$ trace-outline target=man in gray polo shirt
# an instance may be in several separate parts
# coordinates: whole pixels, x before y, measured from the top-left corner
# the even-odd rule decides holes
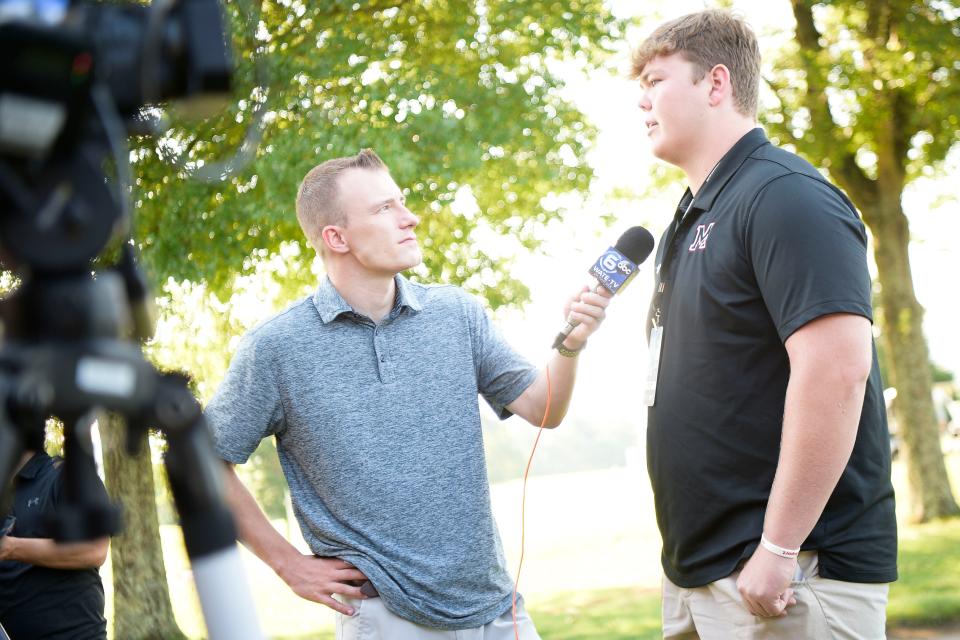
[[[230,466],[229,488],[243,542],[299,595],[338,610],[337,634],[340,639],[513,638],[512,584],[491,510],[478,408],[479,393],[503,419],[515,414],[535,425],[557,426],[564,416],[572,393],[578,352],[603,319],[609,298],[584,289],[568,301],[564,312],[580,322],[548,364],[552,391],[549,409],[546,377],[505,343],[479,303],[457,287],[414,284],[398,274],[422,261],[414,230],[419,219],[404,206],[404,196],[377,155],[368,149],[355,156],[327,161],[308,172],[298,192],[297,215],[306,238],[324,259],[327,275],[315,293],[257,327],[243,338],[220,388],[206,410],[221,455],[228,463],[243,464],[265,436],[274,436],[300,527],[313,555],[303,555],[275,531]],[[539,638],[520,601],[517,618],[522,639]]]

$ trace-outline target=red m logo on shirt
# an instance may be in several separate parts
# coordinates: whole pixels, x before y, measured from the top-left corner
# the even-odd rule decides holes
[[[692,244],[689,247],[689,251],[692,252],[705,249],[708,237],[715,223],[712,222],[707,225],[698,225],[696,233],[696,237]]]

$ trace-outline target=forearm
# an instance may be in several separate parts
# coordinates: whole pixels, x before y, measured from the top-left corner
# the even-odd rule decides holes
[[[240,480],[232,466],[228,464],[226,474],[227,497],[235,518],[240,540],[250,551],[271,568],[283,579],[287,564],[301,556],[300,552],[276,530],[249,491]]]
[[[781,447],[778,466],[765,517],[764,534],[771,542],[785,548],[799,548],[816,524],[850,457],[857,434],[865,390],[865,380],[856,376],[844,376],[842,371],[823,372],[811,368],[792,372],[786,395]]]
[[[578,358],[561,356],[557,351],[552,351],[547,363],[539,372],[537,377],[530,389],[532,402],[527,415],[522,416],[531,423],[538,426],[542,423],[545,427],[553,428],[559,425],[564,418],[569,407],[575,384]],[[549,368],[549,384],[547,377],[547,368]]]
[[[323,604],[347,616],[354,615],[354,608],[333,598],[332,594],[340,594],[350,598],[361,599],[367,597],[358,585],[367,581],[367,577],[353,566],[339,558],[321,558],[301,553],[276,531],[250,493],[238,478],[232,466],[228,465],[226,473],[228,499],[233,509],[242,542],[259,558],[272,568],[283,581],[300,597]]]
[[[71,543],[59,543],[49,538],[24,538],[8,536],[3,538],[0,550],[0,559],[17,561],[46,568],[76,570],[100,567],[104,563],[110,539],[104,537],[91,541]]]

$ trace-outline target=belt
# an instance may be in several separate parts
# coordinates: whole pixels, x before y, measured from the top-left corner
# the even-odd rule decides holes
[[[362,584],[360,588],[362,593],[367,596],[371,598],[375,597],[379,597],[379,593],[371,582],[368,580]]]

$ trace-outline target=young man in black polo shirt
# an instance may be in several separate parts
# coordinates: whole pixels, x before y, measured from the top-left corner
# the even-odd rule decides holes
[[[804,160],[771,145],[756,123],[760,55],[755,36],[745,23],[725,12],[712,10],[686,16],[660,26],[634,53],[633,71],[644,90],[640,105],[655,156],[683,169],[690,184],[658,247],[655,292],[648,323],[652,359],[646,389],[648,406],[648,464],[663,543],[665,638],[884,638],[888,583],[896,579],[896,530],[887,428],[871,328],[872,310],[864,228],[851,202]]]
[[[13,527],[6,536],[0,538],[0,622],[13,640],[105,640],[104,593],[98,569],[105,561],[109,542],[107,537],[87,542],[59,544],[52,540],[47,519],[55,513],[62,490],[61,460],[40,452],[25,453],[15,478],[16,486],[12,513]]]

